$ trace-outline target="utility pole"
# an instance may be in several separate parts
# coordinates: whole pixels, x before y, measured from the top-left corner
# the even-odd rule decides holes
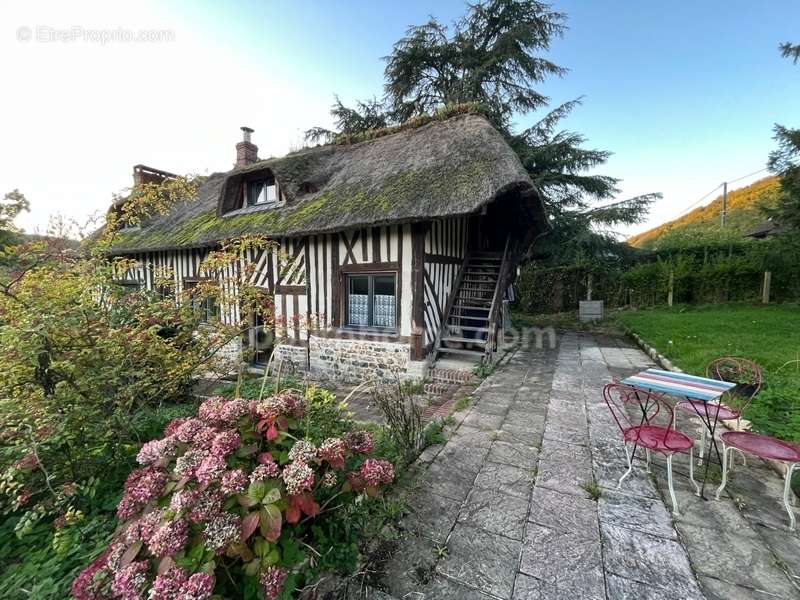
[[[721,226],[725,228],[727,216],[727,182],[723,182],[723,199],[721,217]]]

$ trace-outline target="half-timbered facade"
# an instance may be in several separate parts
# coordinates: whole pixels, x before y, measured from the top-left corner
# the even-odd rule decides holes
[[[212,174],[200,188],[197,199],[177,204],[170,212],[135,229],[119,231],[113,253],[135,258],[138,264],[125,278],[157,292],[156,273],[170,272],[176,296],[204,276],[201,267],[204,257],[223,241],[247,233],[260,233],[276,241],[280,249],[248,250],[228,274],[231,282],[247,264],[250,283],[274,295],[275,322],[265,326],[255,322],[241,343],[253,346],[255,359],[263,362],[271,349],[263,345],[275,335],[277,356],[319,376],[354,382],[370,376],[420,378],[431,361],[444,352],[491,358],[496,328],[500,324],[502,295],[514,273],[518,257],[547,226],[538,194],[512,149],[482,115],[466,114],[394,132],[365,142],[309,148],[280,158],[259,160],[248,129],[237,147],[237,166],[229,172]],[[250,318],[234,302],[219,318],[235,324]],[[134,169],[136,177],[169,177],[168,173],[139,165]],[[234,284],[223,292],[236,296]]]

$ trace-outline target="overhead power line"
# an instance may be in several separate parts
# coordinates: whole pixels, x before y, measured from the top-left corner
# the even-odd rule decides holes
[[[687,207],[680,213],[676,217],[676,218],[681,216],[702,202],[722,186],[721,183],[714,188],[698,200],[693,203]]]
[[[727,181],[718,185],[698,200],[694,202],[681,211],[675,218],[682,216],[689,211],[701,203],[712,194],[721,187],[726,186],[729,184],[734,183],[753,176],[765,171],[769,168],[764,167],[763,168]]]
[[[728,180],[727,183],[734,183],[743,179],[745,179],[752,176],[767,170],[769,168],[767,167],[763,167],[763,168],[743,176],[737,178],[732,180]]]

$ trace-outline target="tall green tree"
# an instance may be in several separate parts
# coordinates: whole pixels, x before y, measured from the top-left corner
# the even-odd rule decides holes
[[[410,27],[386,58],[384,96],[382,102],[372,101],[347,109],[337,98],[332,113],[338,132],[315,127],[308,132],[309,139],[333,141],[381,123],[398,124],[415,117],[432,114],[449,106],[467,103],[477,103],[509,141],[542,194],[556,232],[550,239],[564,238],[574,245],[585,245],[585,253],[598,254],[596,246],[603,246],[606,253],[619,250],[610,229],[620,224],[636,223],[643,218],[656,195],[651,194],[597,209],[597,203],[609,203],[619,192],[617,178],[591,173],[607,161],[609,152],[585,147],[586,140],[581,134],[561,129],[560,122],[581,103],[581,98],[559,105],[532,126],[520,132],[513,131],[512,118],[546,108],[550,99],[534,88],[551,76],[561,77],[568,71],[542,55],[549,52],[553,39],[564,34],[566,17],[539,0],[486,0],[469,6],[467,13],[448,28],[432,17],[426,24]],[[566,260],[579,249],[565,253],[563,244],[552,244],[552,250]],[[581,235],[573,235],[576,227],[581,228]]]
[[[17,188],[5,194],[0,204],[0,246],[17,242],[19,237],[18,235],[19,231],[14,222],[16,218],[21,212],[30,210],[30,206],[28,201],[23,194]]]
[[[800,129],[787,127],[776,123],[774,130],[774,138],[778,145],[777,149],[770,153],[768,164],[769,170],[779,176],[781,185],[781,199],[776,209],[770,213],[780,225],[796,230],[800,230]],[[780,45],[780,51],[783,57],[791,58],[795,64],[800,60],[800,44],[792,44],[787,42]]]

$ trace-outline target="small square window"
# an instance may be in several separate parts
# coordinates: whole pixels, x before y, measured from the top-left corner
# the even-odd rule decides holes
[[[374,328],[392,330],[396,329],[396,274],[360,274],[347,276],[346,295],[346,326],[361,328]]]
[[[262,180],[251,181],[246,184],[247,206],[253,206],[273,203],[277,201],[277,187],[274,178],[267,178]]]
[[[214,298],[210,296],[202,297],[194,292],[198,282],[196,281],[184,281],[184,287],[190,294],[190,300],[192,309],[199,314],[202,322],[209,323],[215,318],[219,318],[219,308]]]

